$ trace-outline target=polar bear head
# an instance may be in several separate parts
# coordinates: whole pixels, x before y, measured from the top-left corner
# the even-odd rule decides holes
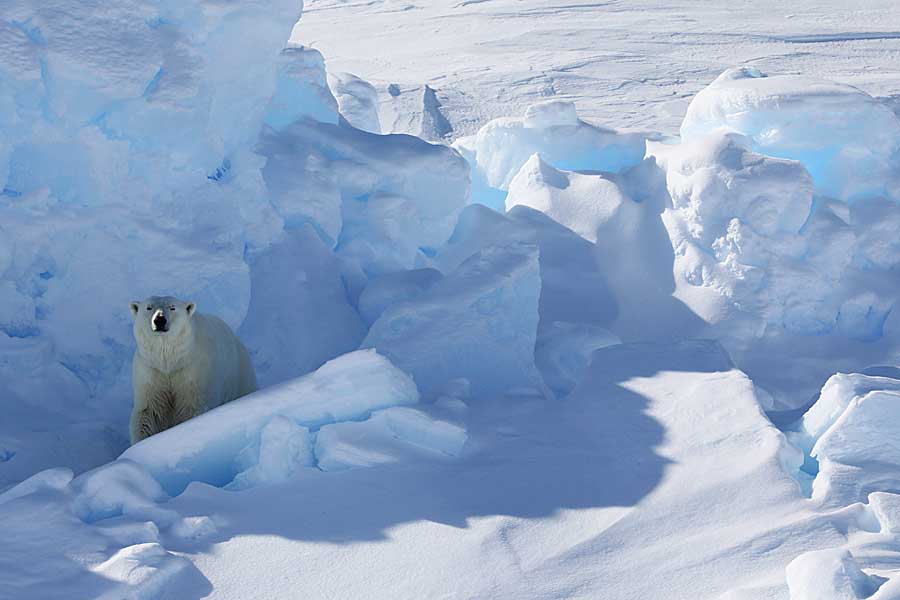
[[[186,302],[170,296],[153,296],[143,301],[133,301],[130,305],[134,320],[134,333],[138,342],[150,339],[178,338],[189,329],[189,322],[195,311],[196,306],[194,302]]]

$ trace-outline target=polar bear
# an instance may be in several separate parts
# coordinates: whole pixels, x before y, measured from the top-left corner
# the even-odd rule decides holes
[[[215,407],[257,390],[256,376],[247,350],[230,328],[218,317],[196,313],[195,302],[184,302],[175,298],[153,296],[142,302],[134,301],[130,305],[134,320],[133,329],[137,347],[133,362],[134,405],[130,424],[131,444],[174,426]]]

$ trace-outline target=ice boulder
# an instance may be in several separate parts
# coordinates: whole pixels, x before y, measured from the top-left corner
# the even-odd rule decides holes
[[[831,223],[832,212],[825,206],[812,215],[814,183],[800,162],[759,155],[752,150],[749,138],[718,131],[685,143],[674,145],[650,143],[647,151],[664,170],[672,207],[662,215],[675,251],[676,296],[713,325],[728,317],[748,318],[763,326],[769,324],[800,334],[822,334],[834,329],[841,300],[836,286],[850,260],[853,238],[846,224]]]
[[[900,163],[900,119],[886,106],[860,90],[847,85],[801,76],[767,76],[754,68],[745,67],[726,70],[691,101],[681,126],[682,141],[692,142],[719,128],[751,138],[754,150],[767,155],[801,161],[812,176],[821,194],[844,200],[851,200],[865,196],[881,196],[891,193],[892,180]]]
[[[429,255],[450,236],[459,213],[469,198],[469,170],[466,162],[455,150],[406,135],[381,136],[351,128],[306,120],[292,125],[282,132],[267,138],[265,154],[276,153],[293,157],[281,163],[280,168],[290,171],[297,160],[315,166],[313,182],[316,200],[323,207],[316,211],[326,215],[332,224],[339,214],[324,210],[329,198],[340,199],[340,227],[322,227],[329,232],[339,231],[335,250],[340,257],[356,262],[369,276],[426,266]],[[304,195],[302,178],[285,173],[266,172],[267,180],[277,177],[290,184],[284,191],[297,195],[292,202],[302,202]]]
[[[340,421],[365,419],[374,411],[394,406],[415,404],[419,397],[412,379],[373,350],[363,350],[344,355],[325,364],[312,374],[265,389],[222,406],[144,440],[128,449],[121,457],[142,465],[170,495],[177,495],[192,481],[201,481],[219,486],[226,486],[241,473],[246,473],[234,485],[239,488],[256,481],[278,479],[305,463],[304,434],[301,428],[312,429]]]
[[[298,229],[287,232],[264,252],[250,259],[252,292],[246,318],[237,332],[250,350],[260,384],[264,386],[294,378],[314,370],[328,360],[356,349],[366,333],[366,326],[349,300],[338,260],[312,227],[308,224]]]
[[[340,115],[352,126],[358,129],[377,134],[382,134],[378,111],[379,103],[377,90],[370,83],[352,74],[343,72],[328,72],[328,84],[338,103]]]
[[[375,348],[402,369],[412,374],[424,397],[433,398],[447,381],[459,378],[468,378],[474,396],[484,396],[502,393],[510,388],[526,386],[540,387],[542,383],[534,363],[534,350],[538,326],[541,280],[537,248],[524,242],[486,247],[473,255],[416,299],[389,307],[372,326],[362,346]]]
[[[423,412],[409,407],[394,407],[375,412],[368,420],[360,422],[345,422],[322,426],[316,437],[315,454],[318,468],[324,471],[335,471],[350,468],[366,467],[418,458],[456,457],[460,454],[467,438],[466,432],[462,427],[448,422],[436,420]]]
[[[517,205],[526,206],[542,212],[557,222],[569,228],[590,242],[596,243],[598,239],[633,234],[640,219],[640,208],[610,177],[599,174],[583,174],[557,169],[543,160],[539,154],[533,154],[509,184],[509,192],[505,202],[507,211]]]
[[[443,277],[442,273],[436,269],[430,268],[425,268],[386,274],[370,280],[360,295],[358,303],[360,313],[369,326],[391,305],[416,299]]]
[[[555,322],[573,322],[608,327],[614,322],[618,313],[618,305],[604,273],[596,258],[594,245],[539,211],[525,206],[515,206],[505,215],[478,204],[468,205],[461,214],[453,234],[446,244],[440,247],[432,263],[444,273],[451,273],[472,256],[486,248],[514,241],[538,246],[541,287],[539,303],[541,330]]]
[[[844,415],[852,403],[856,402],[869,393],[875,391],[893,391],[900,392],[900,380],[888,377],[872,376],[856,373],[852,374],[838,373],[828,379],[822,389],[816,402],[803,416],[800,422],[800,431],[807,441],[801,443],[810,451],[813,444]]]
[[[818,460],[819,470],[813,485],[813,497],[833,506],[844,505],[864,500],[871,489],[900,490],[900,408],[900,390],[886,391],[872,391],[851,400],[839,418],[825,431],[812,448],[811,455]]]
[[[557,100],[551,100],[528,108],[523,118],[506,118],[496,119],[483,126],[472,141],[463,140],[458,145],[468,151],[473,170],[473,181],[482,181],[487,188],[478,193],[490,193],[490,189],[507,190],[513,179],[533,154],[539,153],[546,162],[557,168],[569,170],[616,171],[640,163],[644,156],[646,135],[636,133],[622,133],[589,124],[579,119],[573,103]]]

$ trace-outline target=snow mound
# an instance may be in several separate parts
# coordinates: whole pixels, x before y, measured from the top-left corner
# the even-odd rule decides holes
[[[557,222],[571,229],[590,242],[595,243],[601,238],[632,235],[640,218],[640,209],[635,202],[625,195],[617,184],[602,175],[589,175],[559,170],[544,161],[539,154],[533,154],[509,184],[509,191],[506,201],[506,211],[517,205],[527,206],[544,213]]]
[[[21,497],[45,490],[61,490],[67,486],[73,479],[73,474],[72,470],[64,467],[58,467],[38,472],[27,479],[0,494],[0,505]]]
[[[473,200],[498,208],[502,208],[503,191],[507,190],[515,177],[532,155],[539,153],[546,162],[557,168],[569,170],[616,171],[640,163],[644,156],[646,135],[636,133],[622,133],[592,125],[580,120],[572,103],[558,100],[552,100],[530,106],[523,118],[502,118],[493,120],[482,127],[473,139],[460,139],[454,144],[472,164]]]
[[[242,487],[253,483],[287,477],[292,470],[308,463],[306,430],[341,421],[364,419],[376,410],[393,406],[414,404],[419,400],[416,387],[411,378],[373,350],[363,350],[344,355],[325,364],[312,374],[260,391],[222,406],[138,443],[127,450],[121,457],[142,465],[170,495],[177,495],[192,481],[199,481],[224,487],[244,472],[234,487]]]
[[[82,520],[89,523],[121,515],[147,520],[160,519],[164,521],[168,519],[164,511],[155,505],[168,497],[160,485],[141,465],[129,460],[118,460],[84,474],[72,481],[69,490],[73,494],[72,510]]]
[[[252,151],[278,85],[278,60],[303,3],[296,0],[265,0],[251,3],[122,1],[113,6],[66,0],[57,3],[3,2],[0,13],[0,269],[0,379],[14,383],[3,393],[19,412],[15,428],[0,423],[4,446],[9,438],[15,455],[0,477],[1,486],[39,468],[63,463],[81,471],[113,457],[125,444],[122,425],[128,414],[130,336],[126,302],[162,291],[192,297],[206,311],[220,315],[234,328],[244,319],[250,296],[250,278],[244,252],[266,245],[282,229],[259,173],[263,159]],[[36,422],[56,432],[56,439],[29,431]],[[72,298],[81,298],[78,319],[71,318]]]
[[[463,377],[469,380],[474,395],[498,394],[515,387],[530,386],[541,388],[542,383],[534,363],[534,350],[539,317],[538,306],[541,289],[537,247],[528,244],[513,243],[487,247],[473,255],[416,299],[390,307],[375,321],[362,345],[376,349],[405,371],[412,374],[424,397],[432,399],[446,382]]]
[[[754,150],[768,155],[801,161],[811,174],[821,194],[846,201],[865,196],[891,195],[900,200],[896,170],[900,162],[900,120],[890,109],[867,94],[851,86],[800,76],[767,76],[755,69],[746,67],[727,70],[692,99],[681,126],[681,138],[690,143],[719,128],[745,135],[752,139]]]
[[[316,437],[315,453],[318,468],[324,471],[336,471],[349,468],[366,467],[409,460],[424,453],[431,458],[436,454],[451,457],[459,456],[467,438],[465,430],[457,425],[433,419],[421,411],[406,407],[395,407],[375,412],[368,420],[361,422],[344,422],[322,427]]]
[[[786,571],[791,600],[857,600],[871,597],[883,581],[881,578],[865,574],[849,551],[842,548],[835,548],[804,553],[792,561],[787,567]]]
[[[191,569],[191,563],[186,558],[169,553],[159,543],[143,543],[122,548],[106,561],[91,568],[91,571],[121,586],[99,596],[96,600],[115,600],[123,598],[138,600],[157,598],[183,573]]]

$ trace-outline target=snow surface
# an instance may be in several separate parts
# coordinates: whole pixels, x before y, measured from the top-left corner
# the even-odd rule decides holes
[[[485,598],[884,599],[900,597],[900,236],[900,104],[897,100],[900,11],[884,0],[858,5],[754,2],[741,5],[437,0],[433,2],[307,0],[298,0],[117,2],[12,0],[0,6],[0,527],[0,598]],[[127,448],[132,342],[127,301],[154,293],[183,295],[228,321],[250,349],[263,389]]]

